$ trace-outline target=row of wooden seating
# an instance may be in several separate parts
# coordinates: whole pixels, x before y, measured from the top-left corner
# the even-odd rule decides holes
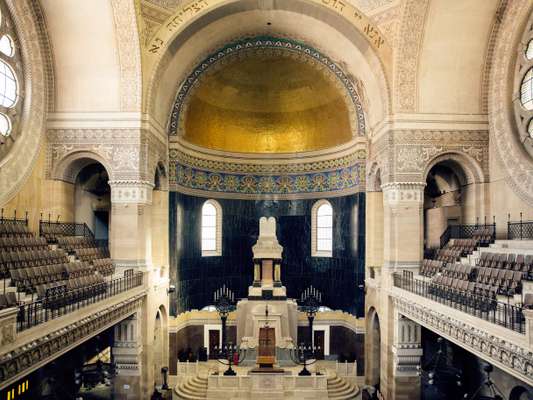
[[[91,275],[82,277],[65,280],[46,285],[37,285],[36,290],[39,299],[43,301],[43,307],[52,309],[62,307],[91,297],[100,295],[106,292],[107,285],[104,278],[100,274],[96,273]]]
[[[446,264],[442,261],[429,259],[424,259],[420,270],[420,275],[428,277],[432,277],[436,275],[437,273],[441,272],[445,265]]]
[[[525,256],[521,254],[513,254],[482,252],[476,264],[479,267],[502,269],[518,271],[528,274],[530,271],[533,272],[533,255],[529,255]]]
[[[26,267],[56,264],[68,262],[68,258],[63,250],[58,249],[56,250],[35,250],[13,251],[0,252],[0,271],[6,272],[12,269],[22,268]]]
[[[75,250],[75,253],[78,258],[83,261],[90,261],[96,259],[105,258],[109,258],[109,249],[102,247],[93,247],[89,248],[83,248]]]
[[[8,293],[0,294],[0,310],[7,308],[14,307],[18,305],[17,296],[15,292],[6,292]]]
[[[461,256],[467,256],[465,255],[470,254],[477,248],[478,244],[478,241],[474,239],[451,239],[453,240],[447,244],[446,248],[451,249],[458,250],[461,252]]]
[[[114,266],[112,260],[109,258],[105,258],[101,259],[96,259],[91,261],[96,271],[97,271],[104,276],[106,276],[113,275],[114,271]]]
[[[445,276],[462,280],[468,280],[474,276],[475,270],[472,266],[464,264],[458,263],[450,263],[445,266],[447,267],[442,269],[442,274]]]
[[[29,250],[41,250],[50,249],[45,238],[29,236],[13,236],[11,237],[0,237],[0,251]]]
[[[473,231],[472,238],[473,239],[477,242],[477,246],[488,246],[493,240],[493,228],[489,227],[480,227]]]
[[[483,267],[478,269],[476,280],[476,282],[486,284],[495,287],[498,294],[512,295],[519,292],[521,288],[521,282],[524,276],[521,271],[516,271],[492,268],[488,267]]]
[[[11,220],[7,220],[1,219],[0,222],[0,237],[18,237],[20,236],[25,237],[29,237],[34,236],[29,231],[26,224],[18,222],[15,222]]]
[[[468,297],[471,294],[479,296],[479,298],[490,299],[495,299],[498,291],[498,288],[491,285],[475,282],[439,275],[432,280],[433,285],[430,287],[430,291],[434,294],[445,297],[454,296],[464,296]],[[458,301],[463,300],[460,298],[454,299]],[[476,296],[472,296],[472,298],[476,298]]]
[[[461,256],[462,254],[462,250],[460,249],[448,248],[438,249],[435,259],[441,261],[443,261],[449,263],[453,263],[457,261]]]
[[[95,241],[91,238],[83,236],[66,236],[62,237],[57,237],[57,244],[68,252],[72,252],[78,249],[88,248],[92,248],[97,247]]]

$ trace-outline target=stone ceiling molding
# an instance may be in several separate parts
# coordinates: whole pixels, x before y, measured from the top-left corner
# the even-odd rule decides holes
[[[265,36],[252,37],[230,43],[208,55],[189,75],[184,81],[179,89],[172,110],[168,130],[170,136],[183,136],[183,129],[187,105],[187,102],[195,88],[200,84],[205,73],[211,68],[216,68],[217,64],[223,63],[227,59],[241,53],[246,56],[247,54],[269,50],[286,52],[303,58],[307,58],[322,65],[331,75],[336,77],[336,83],[344,88],[344,92],[351,101],[346,101],[350,112],[351,130],[361,136],[365,136],[366,132],[365,116],[361,100],[354,83],[335,62],[317,50],[300,42],[285,38]]]
[[[490,77],[489,112],[489,125],[490,141],[494,144],[496,157],[500,160],[506,175],[505,180],[516,194],[526,203],[533,207],[533,161],[521,144],[518,140],[517,128],[512,109],[513,94],[510,83],[515,71],[515,62],[517,54],[516,47],[522,35],[524,23],[520,23],[529,17],[533,7],[532,3],[526,0],[511,1],[503,17],[503,21],[499,32],[492,62]]]
[[[39,28],[44,24],[40,10],[34,10],[39,6],[37,2],[29,0],[9,0],[5,1],[11,12],[21,46],[25,84],[24,103],[20,125],[21,132],[25,133],[20,135],[11,150],[0,162],[0,204],[6,203],[18,192],[31,173],[39,153],[45,130],[46,116],[50,100],[49,85],[52,79],[49,75],[52,67],[48,64],[51,58],[47,52],[51,49],[43,40],[43,34],[44,30]]]
[[[113,10],[120,68],[120,89],[121,111],[140,111],[142,103],[142,82],[141,59],[141,46],[137,21],[137,16],[135,8],[135,2],[131,0],[111,0]]]
[[[422,44],[429,5],[429,0],[406,0],[403,7],[402,17],[399,29],[398,38],[398,42],[395,47],[395,64],[396,70],[394,78],[394,109],[399,112],[413,112],[417,111],[418,103],[418,92],[417,88],[418,74],[418,63]]]

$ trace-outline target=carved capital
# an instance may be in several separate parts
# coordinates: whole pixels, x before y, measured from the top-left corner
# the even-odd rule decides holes
[[[119,203],[125,203],[129,204],[133,203],[142,204],[151,204],[152,200],[152,193],[154,184],[148,181],[132,180],[114,180],[109,182],[111,189],[111,202],[116,204]]]
[[[424,189],[426,184],[422,182],[392,182],[381,185],[385,204],[393,206],[410,203],[422,206],[424,199]]]

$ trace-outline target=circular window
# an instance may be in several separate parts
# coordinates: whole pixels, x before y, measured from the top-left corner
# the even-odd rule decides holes
[[[10,119],[5,115],[0,113],[0,135],[7,137],[11,132],[11,126]]]
[[[0,52],[9,57],[12,57],[14,54],[14,49],[13,42],[10,36],[6,34],[0,38]]]
[[[14,23],[13,23],[8,9],[5,2],[0,2],[0,159],[9,151],[16,142],[19,132],[19,123],[22,113],[23,75],[22,59]]]
[[[530,39],[527,46],[525,53],[525,56],[527,60],[533,60],[533,39]]]
[[[533,157],[533,14],[531,14],[529,23],[518,45],[516,61],[514,95],[514,107],[519,137],[518,139],[523,145],[526,151]]]

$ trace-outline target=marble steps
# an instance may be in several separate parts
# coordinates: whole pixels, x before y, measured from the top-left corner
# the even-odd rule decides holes
[[[328,376],[327,384],[328,390],[328,398],[331,400],[346,400],[355,399],[359,392],[359,388],[349,383],[344,379],[335,375],[333,376]]]
[[[202,400],[206,399],[208,382],[206,378],[199,376],[195,376],[182,383],[175,389],[175,393],[178,399],[187,400]]]

